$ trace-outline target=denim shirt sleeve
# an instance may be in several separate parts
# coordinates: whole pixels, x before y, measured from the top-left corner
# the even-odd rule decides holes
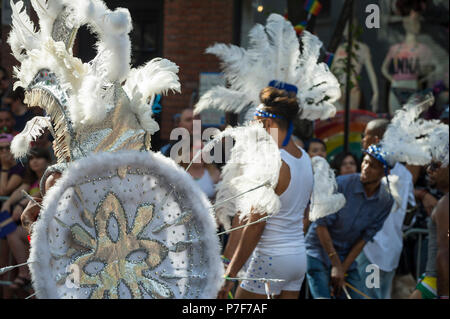
[[[370,241],[372,241],[373,238],[376,234],[382,227],[391,210],[391,209],[393,202],[392,198],[390,198],[387,202],[382,211],[375,220],[363,233],[362,238],[366,243]]]
[[[329,227],[333,225],[337,218],[337,213],[333,213],[333,214],[320,218],[316,220],[316,224],[320,226],[324,226]]]

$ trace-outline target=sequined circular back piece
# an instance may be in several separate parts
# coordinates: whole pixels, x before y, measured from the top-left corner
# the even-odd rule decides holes
[[[210,212],[210,204],[192,179],[169,159],[154,153],[131,151],[93,155],[73,163],[54,187],[47,192],[40,218],[35,226],[32,238],[30,258],[35,290],[40,298],[215,298],[222,280],[223,267],[220,260],[220,250],[213,216]]]

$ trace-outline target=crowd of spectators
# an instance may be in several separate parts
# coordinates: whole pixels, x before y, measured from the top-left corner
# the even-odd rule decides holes
[[[19,160],[14,159],[11,150],[11,143],[14,137],[24,129],[27,122],[35,116],[43,115],[39,108],[28,108],[24,102],[24,91],[21,87],[12,91],[12,80],[5,68],[0,67],[0,197],[0,216],[2,225],[0,233],[0,268],[13,264],[25,263],[29,255],[29,245],[27,233],[21,225],[20,217],[29,200],[24,192],[33,197],[41,197],[39,181],[48,166],[55,163],[55,158],[52,147],[51,135],[47,130],[38,140],[34,141],[31,150],[26,158]],[[0,276],[0,298],[9,298],[26,295],[30,288],[31,277],[27,266],[22,266],[15,270]]]

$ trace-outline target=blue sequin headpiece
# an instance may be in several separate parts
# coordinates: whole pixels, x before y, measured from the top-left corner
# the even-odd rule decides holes
[[[283,90],[287,91],[288,92],[292,92],[296,94],[296,96],[298,92],[298,88],[294,85],[287,83],[275,80],[272,80],[269,84],[268,86]]]
[[[384,169],[384,173],[386,177],[387,182],[389,191],[390,193],[389,178],[388,180],[389,170],[392,168],[387,161],[387,153],[383,151],[381,147],[378,145],[370,145],[367,150],[363,150],[363,153],[367,154],[379,161],[383,165]]]
[[[286,119],[282,116],[271,113],[263,110],[264,104],[260,104],[262,105],[258,106],[256,110],[254,115],[259,117],[268,118],[274,118],[281,119],[285,120]]]
[[[385,172],[386,171],[391,168],[392,168],[388,163],[386,157],[387,159],[387,154],[382,149],[379,145],[370,145],[367,150],[363,150],[363,153],[365,153],[371,156],[376,159],[383,164],[383,167],[385,168]]]

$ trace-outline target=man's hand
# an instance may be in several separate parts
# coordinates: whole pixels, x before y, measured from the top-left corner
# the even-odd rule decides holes
[[[37,197],[33,197],[33,199],[38,203],[34,202],[30,200],[28,204],[24,210],[21,216],[21,219],[22,225],[27,231],[31,236],[31,227],[33,223],[37,220],[40,210],[40,206],[37,204],[42,202],[42,199]]]
[[[342,287],[344,286],[345,274],[342,265],[336,265],[338,266],[333,266],[331,270],[331,276],[330,280],[333,288],[333,293],[335,297],[339,295],[341,292]]]
[[[218,299],[228,299],[228,297],[229,293],[234,286],[234,282],[227,279],[221,288],[218,294],[217,300]]]
[[[9,202],[7,201],[6,201],[2,204],[1,211],[6,211],[10,212],[11,210],[11,206]]]
[[[11,169],[14,165],[15,163],[13,155],[11,153],[7,153],[3,152],[0,156],[0,160],[1,166],[3,170],[7,170]]]

